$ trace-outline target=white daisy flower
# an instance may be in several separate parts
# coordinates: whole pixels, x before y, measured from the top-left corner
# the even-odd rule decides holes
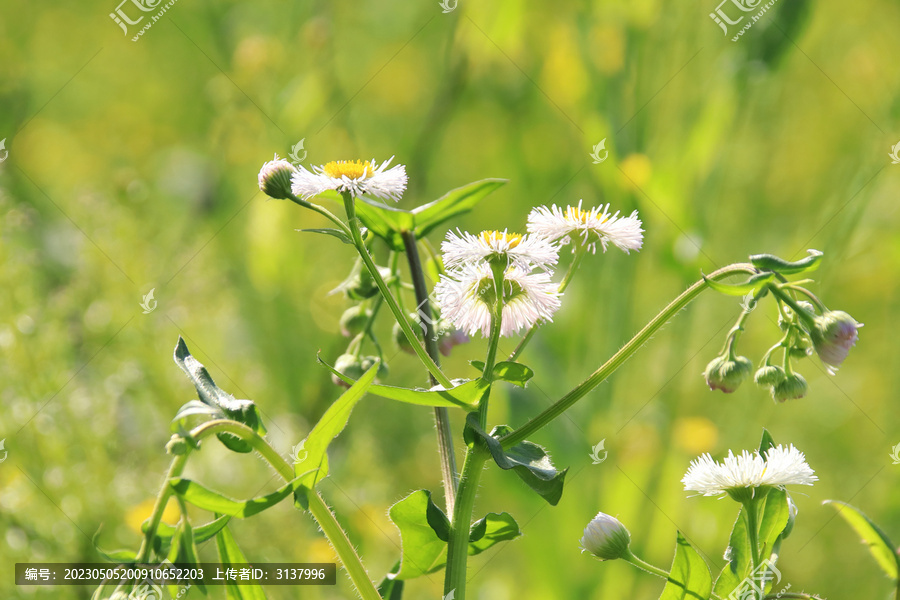
[[[490,267],[486,264],[476,265],[466,265],[441,277],[435,288],[436,299],[443,317],[451,322],[459,329],[471,335],[480,330],[485,337],[490,336],[491,310],[495,296],[493,275]],[[547,272],[530,273],[516,267],[512,267],[504,273],[501,336],[509,336],[521,330],[530,328],[539,320],[552,321],[552,316],[561,305],[558,285],[553,282]]]
[[[496,259],[505,260],[509,266],[514,266],[528,272],[535,268],[550,270],[557,263],[559,250],[557,246],[541,236],[525,235],[496,231],[484,231],[477,236],[457,230],[457,234],[449,230],[445,239],[441,246],[444,263],[447,268],[454,268],[471,264],[484,264]]]
[[[682,481],[685,491],[694,491],[706,496],[739,493],[745,490],[752,491],[760,487],[783,487],[787,485],[812,485],[818,478],[805,460],[805,455],[792,445],[786,447],[779,445],[761,454],[756,450],[752,454],[745,449],[738,457],[730,451],[722,463],[714,461],[708,453],[693,461]]]
[[[595,254],[597,241],[601,244],[605,253],[610,242],[628,254],[630,250],[641,250],[643,235],[642,223],[636,210],[628,217],[620,216],[617,210],[614,215],[609,213],[609,204],[587,210],[582,209],[582,201],[576,206],[569,206],[564,210],[555,204],[550,207],[540,206],[533,209],[529,215],[527,227],[528,232],[542,236],[552,240],[559,240],[562,245],[574,240]]]
[[[398,165],[388,168],[393,157],[377,167],[375,160],[367,161],[333,161],[320,166],[314,166],[311,171],[300,165],[292,179],[294,194],[304,199],[317,195],[327,190],[335,190],[342,193],[347,191],[355,198],[365,195],[383,199],[399,201],[406,188],[408,179],[404,165]]]

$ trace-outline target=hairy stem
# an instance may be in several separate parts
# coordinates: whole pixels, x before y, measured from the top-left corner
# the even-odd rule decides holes
[[[489,454],[475,442],[468,450],[463,464],[463,469],[452,522],[448,550],[444,589],[445,596],[453,592],[453,600],[465,600],[468,551],[468,545],[472,515],[480,477]]]
[[[705,280],[700,280],[691,286],[668,305],[614,355],[584,381],[547,409],[530,420],[524,425],[500,439],[503,448],[509,448],[523,441],[560,415],[604,381],[620,366],[625,362],[673,317],[699,295],[703,291],[709,287]],[[750,263],[736,263],[713,272],[706,279],[717,280],[741,273],[756,274],[756,270]]]
[[[415,232],[405,231],[401,235],[404,243],[415,293],[420,321],[424,326],[425,349],[436,365],[440,367],[440,357],[433,317],[424,272],[418,250]],[[440,459],[444,494],[447,514],[453,515],[459,479],[454,451],[448,411],[446,407],[434,407],[434,416]],[[433,375],[429,373],[432,385],[439,383]]]
[[[317,490],[311,490],[307,495],[310,512],[320,527],[348,573],[357,591],[364,600],[382,600],[347,535]],[[286,482],[295,480],[294,468],[268,442],[252,429],[240,423],[229,420],[216,420],[207,422],[192,430],[190,435],[196,439],[223,432],[230,433],[248,442],[279,474]]]
[[[359,254],[410,344],[426,368],[439,384],[447,388],[453,387],[450,381],[427,352],[413,330],[407,315],[401,309],[396,299],[388,287],[381,275],[361,237],[359,221],[356,215],[354,198],[348,193],[342,193],[350,231],[350,236]]]

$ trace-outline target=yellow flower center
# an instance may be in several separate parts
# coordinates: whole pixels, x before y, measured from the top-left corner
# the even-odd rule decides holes
[[[333,161],[323,165],[322,169],[326,175],[332,178],[339,179],[343,177],[347,177],[351,179],[364,179],[372,176],[375,168],[374,161],[363,161],[357,160],[355,161]]]
[[[568,206],[565,215],[566,220],[573,222],[577,222],[586,225],[589,217],[591,213],[576,206]],[[609,221],[609,216],[607,215],[602,218],[602,223]]]
[[[489,245],[493,245],[494,243],[505,242],[507,243],[509,248],[514,248],[522,241],[522,235],[518,234],[502,232],[494,230],[496,231],[484,231],[481,233],[481,237],[484,242]]]

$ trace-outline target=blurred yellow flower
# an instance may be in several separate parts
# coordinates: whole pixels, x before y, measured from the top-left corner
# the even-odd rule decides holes
[[[624,182],[626,187],[636,186],[642,189],[650,178],[652,171],[652,165],[650,159],[646,155],[638,153],[633,153],[624,158],[620,165],[621,170],[624,172],[625,177]]]
[[[150,498],[134,506],[127,511],[125,517],[125,522],[129,528],[139,534],[141,534],[141,524],[151,516],[156,499]],[[171,497],[163,512],[162,521],[173,525],[180,519],[180,512],[176,502]]]
[[[716,425],[710,420],[704,417],[683,417],[676,419],[674,425],[674,439],[679,448],[690,454],[700,454],[712,451],[717,444],[719,435]]]

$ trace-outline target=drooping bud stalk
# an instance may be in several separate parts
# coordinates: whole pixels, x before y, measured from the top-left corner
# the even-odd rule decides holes
[[[613,560],[621,558],[629,554],[630,534],[623,524],[616,518],[601,512],[585,527],[583,538],[580,541],[582,548],[600,560]]]
[[[279,159],[276,153],[273,161],[266,162],[262,167],[258,176],[259,189],[272,198],[277,199],[287,199],[292,198],[291,179],[296,169],[291,163],[283,159]]]

